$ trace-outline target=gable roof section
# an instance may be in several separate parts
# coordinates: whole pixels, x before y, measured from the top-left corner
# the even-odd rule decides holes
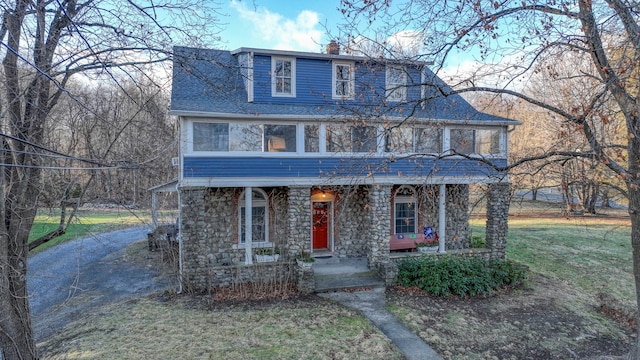
[[[415,118],[467,123],[515,125],[520,122],[479,112],[458,94],[443,96],[443,93],[452,92],[451,88],[427,68],[425,70],[426,82],[434,85],[425,87],[425,103],[419,104],[414,102],[402,105],[366,104],[355,102],[338,101],[329,99],[321,104],[308,105],[296,104],[277,104],[249,102],[245,80],[242,75],[248,72],[239,61],[238,55],[259,50],[257,49],[240,49],[233,52],[222,50],[174,47],[173,79],[171,101],[171,114],[178,115],[244,117],[313,118],[327,118],[348,116],[378,118],[376,117],[404,118],[410,115]],[[285,52],[291,56],[310,58],[313,54],[293,52]],[[364,62],[371,59],[347,56],[351,59]],[[332,58],[332,55],[316,54],[318,58]],[[274,51],[273,54],[282,55],[283,51]],[[269,50],[260,50],[261,54],[269,53]],[[346,56],[334,56],[341,59]]]

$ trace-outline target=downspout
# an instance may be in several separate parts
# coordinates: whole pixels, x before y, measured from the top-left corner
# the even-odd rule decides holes
[[[251,265],[252,263],[252,213],[252,187],[246,187],[245,190],[245,265]]]
[[[438,253],[446,253],[445,245],[446,235],[446,184],[439,184],[439,205],[438,209],[439,227],[438,231],[439,235],[439,248]]]

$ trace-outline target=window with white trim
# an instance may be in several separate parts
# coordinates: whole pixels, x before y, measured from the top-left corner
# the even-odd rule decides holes
[[[352,152],[358,152],[373,153],[377,152],[377,128],[374,126],[355,126],[351,128]]]
[[[442,129],[434,127],[418,127],[414,129],[415,143],[415,152],[423,154],[434,153],[440,153],[442,150]]]
[[[268,236],[268,216],[267,195],[260,189],[253,189],[252,194],[252,243],[265,243],[269,241]],[[239,222],[240,244],[246,244],[246,230],[245,232],[246,222],[245,211],[246,209],[244,199],[246,194],[243,192],[240,198],[239,205]]]
[[[264,124],[264,137],[263,141],[264,145],[264,152],[296,152],[297,145],[296,134],[296,125],[276,125]]]
[[[454,128],[450,130],[450,146],[453,151],[460,154],[498,155],[502,153],[500,141],[502,130],[500,129],[470,129]]]
[[[394,234],[399,234],[416,233],[417,229],[417,203],[416,192],[414,188],[410,186],[402,186],[395,192],[394,201]]]
[[[229,151],[229,123],[216,123],[194,122],[193,125],[193,151]]]
[[[296,73],[296,65],[295,58],[288,58],[272,57],[272,96],[280,96],[295,97],[296,91],[296,87],[295,85],[296,81],[295,77]]]
[[[486,155],[501,154],[500,143],[500,139],[501,131],[497,129],[477,129],[475,136],[476,143],[475,145],[476,153]]]
[[[407,80],[406,69],[402,66],[392,65],[386,66],[386,99],[389,101],[402,101],[406,100],[406,90]]]
[[[304,125],[304,136],[305,152],[312,153],[316,153],[320,151],[320,125],[315,124],[311,125]]]
[[[332,81],[332,97],[339,99],[352,99],[354,95],[354,67],[353,63],[347,62],[333,62]]]

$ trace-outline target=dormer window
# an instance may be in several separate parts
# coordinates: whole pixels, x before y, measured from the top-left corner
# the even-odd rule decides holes
[[[295,97],[296,93],[295,80],[296,68],[296,63],[294,58],[288,58],[272,57],[272,96],[276,96]]]
[[[354,67],[353,63],[347,62],[333,62],[333,68],[332,79],[333,83],[332,90],[333,92],[332,97],[335,99],[352,99],[354,95]]]
[[[392,101],[397,102],[406,100],[406,89],[407,81],[406,70],[404,67],[391,65],[386,67],[386,95],[387,101]]]

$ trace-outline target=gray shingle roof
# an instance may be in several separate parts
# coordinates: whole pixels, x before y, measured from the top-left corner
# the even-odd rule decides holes
[[[247,102],[247,90],[243,76],[243,69],[238,59],[230,51],[181,47],[175,47],[171,104],[171,111],[176,114],[196,113],[201,114],[210,113],[240,115],[276,115],[310,117],[339,117],[351,115],[378,117],[383,116],[405,117],[410,114],[416,118],[456,121],[465,121],[512,124],[518,124],[516,121],[479,112],[460,96],[456,94],[445,97],[440,95],[439,89],[446,93],[451,90],[444,82],[429,70],[427,70],[427,77],[435,85],[426,89],[427,100],[422,104],[412,103],[403,105],[400,112],[397,105],[387,106],[379,104],[359,104],[330,100],[315,104],[280,104]]]

